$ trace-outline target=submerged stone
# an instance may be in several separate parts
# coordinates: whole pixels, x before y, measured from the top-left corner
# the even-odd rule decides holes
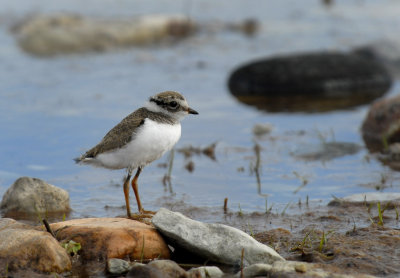
[[[369,150],[373,152],[380,151],[387,147],[388,145],[396,142],[400,142],[400,95],[376,101],[370,108],[368,113],[362,124],[361,130],[364,141]]]
[[[168,38],[173,38],[177,39],[188,36],[193,30],[194,26],[187,16],[173,15],[148,15],[136,18],[116,19],[105,19],[84,17],[72,14],[66,15],[41,15],[30,18],[14,28],[18,43],[23,50],[31,54],[42,56],[49,56],[72,53],[96,52],[137,45],[146,45],[155,43]]]
[[[359,193],[343,197],[344,198],[337,198],[333,200],[329,203],[329,205],[333,205],[354,204],[363,204],[361,205],[370,204],[375,204],[379,202],[382,204],[386,204],[389,203],[393,205],[400,205],[400,193],[390,192],[368,192],[364,193]]]
[[[361,150],[361,146],[357,144],[348,142],[322,142],[321,144],[317,144],[303,145],[296,151],[292,154],[297,158],[309,161],[316,161],[314,160],[323,161],[327,161],[347,155],[352,155],[357,153]]]
[[[232,94],[241,102],[255,106],[260,109],[274,112],[275,111],[299,111],[314,112],[327,111],[352,107],[368,103],[381,96],[390,88],[392,81],[389,74],[383,65],[379,62],[355,53],[327,52],[318,52],[314,53],[299,54],[261,59],[241,66],[233,71],[229,78],[228,86]]]

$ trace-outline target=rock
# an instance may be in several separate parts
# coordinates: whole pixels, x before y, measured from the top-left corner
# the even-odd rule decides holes
[[[9,271],[15,271],[19,269],[24,269],[28,268],[40,272],[52,272],[61,273],[71,269],[71,261],[69,256],[65,250],[49,233],[35,230],[29,226],[7,218],[0,219],[0,265],[7,265]]]
[[[371,204],[375,204],[379,202],[382,204],[386,204],[390,203],[393,206],[400,206],[400,193],[388,192],[387,193],[381,192],[368,192],[366,193],[361,193],[355,194],[341,198],[337,198],[331,201],[328,205],[339,205],[356,204],[367,205]]]
[[[107,271],[111,274],[116,275],[120,275],[129,271],[132,267],[132,265],[128,262],[124,260],[115,258],[112,258],[107,261]]]
[[[232,31],[241,32],[246,35],[251,36],[255,35],[259,30],[260,28],[260,24],[257,19],[253,18],[249,18],[244,20],[241,22],[237,22],[225,24],[227,29]]]
[[[201,267],[193,268],[188,271],[188,273],[191,277],[208,278],[213,278],[222,277],[224,274],[218,267],[214,266],[203,266]]]
[[[76,15],[67,15],[44,15],[31,18],[13,28],[20,46],[25,51],[31,54],[42,56],[49,56],[70,53],[95,52],[137,45],[145,45],[152,44],[171,37],[176,39],[187,36],[194,31],[194,26],[187,16],[173,15],[148,15],[136,18],[116,19],[87,18]]]
[[[188,277],[188,275],[184,269],[179,266],[176,262],[169,260],[155,260],[147,264],[150,267],[155,268],[157,269],[166,276],[173,278],[184,278]]]
[[[278,260],[285,260],[271,248],[258,242],[253,238],[244,232],[232,227],[220,224],[212,224],[204,223],[187,218],[180,213],[170,211],[162,207],[152,219],[153,225],[171,242],[172,246],[175,244],[180,247],[190,251],[201,257],[217,262],[232,265],[236,265],[240,264],[242,251],[244,248],[244,254],[243,263],[246,265],[257,263],[271,263]]]
[[[376,101],[370,108],[368,114],[364,120],[361,128],[363,139],[366,145],[371,152],[380,151],[392,143],[400,142],[400,125],[399,121],[400,117],[400,95]]]
[[[84,260],[103,260],[113,258],[128,258],[131,260],[146,260],[158,258],[169,258],[170,254],[168,247],[161,236],[152,226],[133,220],[122,218],[88,218],[84,219],[77,219],[51,224],[51,226],[58,240],[73,240],[81,244],[81,255]]]
[[[278,261],[273,263],[269,276],[272,277],[287,277],[283,275],[292,275],[290,277],[324,277],[329,278],[327,277],[342,278],[371,278],[376,277],[371,275],[363,274],[353,274],[355,275],[347,274],[341,274],[336,272],[334,268],[333,269],[325,268],[327,269],[321,268],[325,266],[316,264],[302,262],[290,261]]]
[[[272,131],[273,127],[270,123],[266,123],[264,124],[255,124],[253,127],[252,131],[255,136],[260,137],[261,137],[268,134]]]
[[[396,171],[400,171],[400,142],[394,142],[396,143],[392,143],[380,153],[376,154],[376,158],[378,159],[384,164]]]
[[[243,276],[246,277],[266,276],[268,277],[271,272],[272,268],[272,266],[268,264],[253,264],[243,269]],[[241,272],[239,271],[236,275],[236,277],[241,277]]]
[[[109,259],[107,265],[107,269],[110,274],[116,275],[120,275],[129,271],[134,268],[137,268],[129,274],[133,277],[133,274],[138,275],[138,273],[146,273],[149,275],[155,274],[159,274],[164,275],[161,277],[181,278],[185,278],[189,277],[185,270],[173,261],[169,260],[156,260],[152,261],[146,265],[137,262],[131,263],[124,260],[118,259]]]
[[[5,214],[18,212],[21,213],[33,214],[37,215],[39,213],[66,213],[70,211],[69,200],[69,196],[68,192],[62,189],[36,178],[22,177],[15,181],[13,185],[9,188],[3,196],[0,207],[4,212]]]
[[[138,277],[143,278],[169,278],[169,276],[165,275],[159,270],[156,268],[151,267],[147,265],[143,265],[139,264],[138,265],[134,265],[128,273],[126,277],[129,278],[136,278]]]
[[[5,229],[31,229],[33,228],[29,225],[22,223],[10,218],[0,218],[0,231],[4,230]]]
[[[292,261],[275,261],[272,265],[266,264],[255,264],[247,267],[243,269],[243,277],[319,277],[324,278],[322,277],[347,278],[370,278],[375,277],[370,275],[362,274],[357,274],[353,275],[349,274],[342,274],[338,273],[333,269],[323,269],[321,265],[309,263]],[[234,277],[242,277],[239,271]]]
[[[354,52],[369,58],[372,59],[378,60],[383,63],[386,67],[391,73],[391,74],[399,76],[400,74],[400,42],[397,38],[393,37],[393,38],[382,40],[376,41],[369,44],[361,46],[355,49]]]
[[[262,59],[241,66],[233,71],[228,80],[228,85],[231,92],[239,101],[267,111],[301,111],[314,112],[327,111],[352,107],[367,103],[381,96],[390,88],[392,81],[390,76],[385,67],[375,60],[366,58],[361,55],[353,53],[329,52],[318,52],[316,53],[300,54]]]

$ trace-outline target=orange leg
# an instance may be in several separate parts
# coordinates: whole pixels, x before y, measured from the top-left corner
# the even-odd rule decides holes
[[[123,185],[123,187],[125,198],[127,214],[128,218],[131,218],[130,206],[129,201],[129,183],[131,176],[131,170],[128,170],[128,173]]]
[[[132,180],[132,187],[135,194],[136,199],[138,207],[139,214],[156,214],[153,212],[144,210],[141,204],[140,198],[139,196],[137,180],[142,170],[142,167],[138,167],[138,169],[133,179]]]
[[[138,208],[139,213],[142,213],[143,209],[141,203],[139,195],[138,188],[137,180],[142,170],[142,168],[140,167],[138,167],[137,171],[133,179],[132,180],[132,186],[136,199],[138,207]]]

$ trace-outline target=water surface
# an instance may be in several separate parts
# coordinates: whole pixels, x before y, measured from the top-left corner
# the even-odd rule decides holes
[[[0,128],[0,196],[20,176],[36,177],[67,190],[70,194],[73,217],[124,215],[124,200],[121,183],[125,172],[75,165],[72,159],[99,142],[106,132],[132,111],[142,106],[149,96],[164,90],[176,90],[185,94],[189,104],[201,114],[187,117],[182,123],[182,137],[176,149],[188,146],[205,147],[217,141],[216,162],[202,155],[192,157],[194,172],[184,169],[188,161],[180,152],[175,152],[170,188],[161,182],[168,169],[159,167],[158,163],[168,163],[168,154],[144,169],[139,180],[139,190],[144,208],[154,210],[170,202],[209,207],[222,206],[224,198],[228,198],[228,205],[231,210],[263,211],[272,205],[275,211],[281,211],[290,203],[310,201],[326,203],[334,196],[339,197],[360,192],[380,190],[387,192],[399,190],[399,174],[382,165],[364,149],[359,129],[369,106],[326,113],[269,113],[241,104],[230,95],[226,83],[230,72],[239,65],[254,59],[279,54],[317,50],[347,50],[360,45],[397,36],[399,21],[400,3],[392,1],[336,1],[335,5],[327,7],[316,1],[158,1],[156,6],[144,1],[85,1],[85,6],[79,1],[6,1],[0,0]],[[260,22],[260,31],[253,37],[225,30],[205,31],[176,44],[125,49],[112,52],[41,58],[30,56],[19,49],[9,29],[12,24],[30,14],[45,13],[71,12],[89,16],[124,17],[155,13],[185,13],[201,24],[216,22],[237,22],[247,18],[253,18]],[[293,154],[320,145],[325,142],[345,142],[361,145],[361,151],[329,160],[302,160]],[[253,125],[269,123],[274,126],[268,137],[256,138],[252,132]],[[255,143],[261,146],[260,184],[253,169],[256,164]],[[397,93],[400,83],[396,80],[388,96]]]

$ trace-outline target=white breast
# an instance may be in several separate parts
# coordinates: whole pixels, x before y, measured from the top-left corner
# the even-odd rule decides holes
[[[180,123],[172,125],[168,124],[161,124],[152,120],[146,119],[144,123],[133,137],[134,139],[123,148],[110,152],[98,155],[96,159],[101,163],[103,167],[115,169],[119,169],[131,167],[136,168],[140,166],[144,166],[161,157],[166,152],[172,149],[179,139],[181,135],[181,127]]]

